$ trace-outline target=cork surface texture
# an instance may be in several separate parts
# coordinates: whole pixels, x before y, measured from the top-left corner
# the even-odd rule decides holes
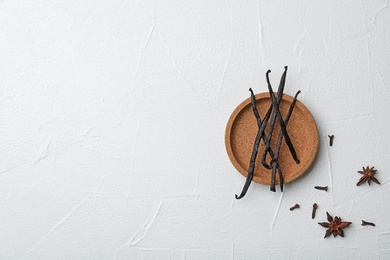
[[[294,181],[305,173],[313,162],[317,153],[319,142],[318,132],[316,122],[308,109],[298,100],[297,101],[294,110],[287,126],[287,131],[296,151],[300,163],[296,164],[292,157],[284,138],[281,147],[279,157],[279,163],[283,172],[284,182],[287,183]],[[232,163],[235,167],[242,175],[247,176],[248,169],[255,140],[258,129],[257,122],[252,109],[250,98],[248,98],[239,105],[232,113],[228,121],[225,134],[225,144],[228,155]],[[265,146],[263,141],[261,141],[256,161],[253,181],[262,184],[271,184],[271,170],[267,169],[261,164],[261,160]],[[256,104],[262,120],[271,104],[271,100],[268,92],[256,94]],[[282,117],[284,118],[294,98],[285,93],[279,107]],[[276,120],[271,142],[271,148],[274,149],[280,129],[280,123]],[[269,121],[265,131],[268,136]],[[268,154],[266,162],[269,163],[271,159]],[[278,173],[275,182],[279,184]]]

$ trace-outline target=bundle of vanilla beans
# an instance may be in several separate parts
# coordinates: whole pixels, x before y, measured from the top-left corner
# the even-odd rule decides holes
[[[283,118],[280,112],[279,106],[282,99],[284,90],[287,70],[288,66],[285,66],[285,70],[281,78],[280,84],[275,98],[275,96],[269,79],[270,70],[267,71],[266,76],[270,98],[272,103],[262,121],[260,116],[256,104],[255,96],[251,88],[249,90],[251,94],[251,101],[253,112],[256,118],[258,127],[258,131],[256,136],[248,170],[248,174],[242,191],[239,196],[235,195],[236,199],[240,199],[244,197],[249,187],[254,176],[255,163],[257,158],[258,150],[261,140],[263,140],[265,147],[261,161],[262,166],[272,170],[271,185],[270,190],[276,192],[275,185],[276,173],[278,170],[281,191],[283,192],[284,181],[282,171],[278,161],[281,146],[283,138],[283,136],[294,160],[298,164],[299,162],[294,147],[288,134],[286,128],[293,111],[298,96],[300,91],[296,93],[287,114],[283,120]],[[274,151],[271,147],[271,141],[274,127],[277,120],[280,125],[280,130],[276,144]],[[269,133],[266,136],[265,129],[269,121]],[[271,156],[271,161],[267,164],[266,159],[268,154]]]

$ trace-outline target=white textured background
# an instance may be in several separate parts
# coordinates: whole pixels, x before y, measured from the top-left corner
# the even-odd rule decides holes
[[[336,259],[340,258],[390,259],[390,137],[390,8],[389,1],[197,1],[131,1],[119,0],[53,1],[3,0],[0,6],[0,259]],[[319,154],[311,172],[295,182],[287,185],[284,194],[270,192],[268,186],[253,184],[245,198],[237,202],[233,195],[240,192],[245,180],[230,163],[224,147],[225,125],[233,109],[249,95],[248,88],[252,87],[258,92],[266,92],[265,71],[272,68],[271,79],[276,86],[285,65],[289,66],[286,89],[288,95],[302,89],[300,99],[312,112],[317,121],[321,138]],[[346,237],[322,239],[326,230],[316,223],[326,220],[325,211],[354,223],[345,231]],[[377,177],[383,184],[354,186],[360,177],[357,171],[368,164],[378,169]],[[316,201],[319,205],[317,219],[311,220],[311,206]],[[376,222],[376,228],[360,226],[361,219]],[[329,185],[328,193],[312,189],[316,185]],[[333,148],[328,146],[328,134],[336,135]],[[302,208],[290,213],[289,208],[298,202]]]

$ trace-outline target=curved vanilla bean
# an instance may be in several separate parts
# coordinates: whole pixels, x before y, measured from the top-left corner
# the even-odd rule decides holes
[[[274,156],[272,160],[272,161],[278,165],[279,165],[278,161],[281,144],[284,136],[282,130],[279,133],[276,145]],[[295,95],[284,121],[286,125],[287,125],[289,121],[296,103],[298,95],[302,92],[299,90]],[[275,166],[273,165],[272,169],[271,190],[271,191],[275,191],[276,168],[276,164]],[[280,168],[281,167],[278,168],[280,183],[281,191],[283,191],[284,180],[282,172]]]
[[[281,168],[278,162],[281,144],[284,136],[286,138],[286,142],[290,150],[292,156],[297,164],[300,161],[297,159],[295,150],[292,144],[286,129],[286,127],[290,118],[300,91],[297,92],[287,114],[286,118],[283,121],[279,108],[280,102],[283,96],[283,92],[285,84],[285,80],[287,71],[287,67],[286,65],[284,74],[282,76],[276,97],[275,97],[269,78],[270,69],[266,74],[269,91],[272,103],[265,116],[262,122],[256,104],[255,96],[252,89],[248,89],[251,93],[251,103],[253,111],[257,121],[258,129],[249,165],[247,178],[240,196],[235,195],[236,199],[240,199],[244,197],[253,179],[256,159],[260,142],[263,138],[266,148],[263,154],[262,163],[264,167],[272,169],[271,190],[275,191],[276,170],[279,174],[281,191],[283,192],[284,180]],[[276,119],[277,118],[281,126],[276,145],[275,153],[271,150],[270,142],[272,137],[272,133]],[[271,121],[269,136],[269,138],[267,138],[264,132],[273,110]],[[270,165],[265,162],[266,154],[269,152],[272,158]]]
[[[259,115],[255,100],[255,96],[252,89],[250,87],[249,91],[251,92],[251,100],[252,108],[256,118],[259,129],[261,128],[261,125],[262,123],[260,115]],[[269,141],[270,140],[266,139],[265,133],[263,132],[262,138],[264,142],[269,148],[270,149],[268,151],[273,159],[274,155],[274,154],[271,148],[270,147]],[[279,172],[280,174],[281,172],[281,168],[277,161],[276,163],[277,164],[276,166]],[[281,190],[283,193],[283,177],[282,175],[281,181],[282,185],[281,186]],[[271,184],[272,185],[270,186],[274,188],[270,190],[274,191],[275,191],[275,183]],[[275,180],[273,177],[272,179],[273,183]],[[264,153],[265,155],[266,151],[264,151]],[[272,169],[270,166],[269,169]],[[267,168],[269,167],[264,166]],[[273,106],[269,107],[272,108],[272,107]]]
[[[258,152],[258,150],[261,138],[264,134],[264,130],[267,124],[270,117],[272,111],[272,107],[270,107],[267,112],[261,124],[261,127],[259,127],[256,137],[252,153],[248,170],[248,174],[242,191],[240,195],[235,195],[235,199],[240,199],[245,196],[246,193],[250,185],[254,175],[255,162]],[[257,110],[255,100],[253,96],[252,108]]]
[[[271,166],[266,163],[266,157],[268,152],[269,154],[271,140],[276,118],[276,111],[274,110],[271,118],[270,125],[267,138],[268,144],[266,144],[265,150],[264,150],[262,158],[262,165],[266,168],[271,169]],[[285,85],[286,75],[288,67],[286,66],[285,65],[285,70],[281,78],[277,94],[277,103],[280,104],[280,102],[283,96],[283,93]],[[268,76],[271,71],[269,69],[266,74],[268,78]],[[270,153],[271,158],[274,156]],[[272,102],[271,105],[272,107]]]
[[[257,121],[258,127],[262,127],[261,126],[262,123],[261,118],[258,111],[256,104],[255,96],[252,89],[250,87],[249,90],[251,94],[251,103],[252,109]]]
[[[269,72],[271,71],[268,71],[266,75],[268,86],[269,91],[273,107],[274,111],[275,109],[276,115],[277,117],[281,127],[281,131],[282,131],[284,136],[286,140],[286,143],[288,146],[292,156],[296,163],[297,163],[301,162],[297,159],[296,152],[289,136],[286,129],[286,125],[285,125],[280,113],[279,106],[279,104],[276,99],[274,95],[272,87],[270,83],[269,76]]]
[[[252,109],[256,118],[258,127],[260,130],[262,122],[256,105],[255,96],[252,89],[250,87],[249,91],[251,92],[251,99]],[[266,147],[270,147],[270,144],[268,139],[266,138],[265,133],[264,131],[261,137],[264,142],[266,146]],[[264,162],[262,161],[263,166],[268,169],[271,169],[271,167]],[[271,148],[269,148],[269,152],[271,156],[272,158],[273,156],[273,152]],[[272,109],[272,105],[271,104],[270,109]]]

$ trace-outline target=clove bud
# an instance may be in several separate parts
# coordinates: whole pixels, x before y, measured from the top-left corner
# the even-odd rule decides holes
[[[323,186],[325,187],[319,186],[315,186],[314,188],[318,190],[322,190],[327,191],[328,190],[328,186]]]
[[[318,207],[319,206],[315,203],[313,204],[312,215],[312,219],[316,218],[315,217],[316,211]]]
[[[333,144],[334,135],[328,135],[329,139],[329,145],[332,146]]]
[[[294,206],[290,208],[290,212],[291,211],[295,209],[300,208],[300,205],[299,204],[295,204]]]
[[[360,225],[365,226],[366,225],[375,226],[375,224],[371,222],[369,222],[362,220],[362,224]]]

